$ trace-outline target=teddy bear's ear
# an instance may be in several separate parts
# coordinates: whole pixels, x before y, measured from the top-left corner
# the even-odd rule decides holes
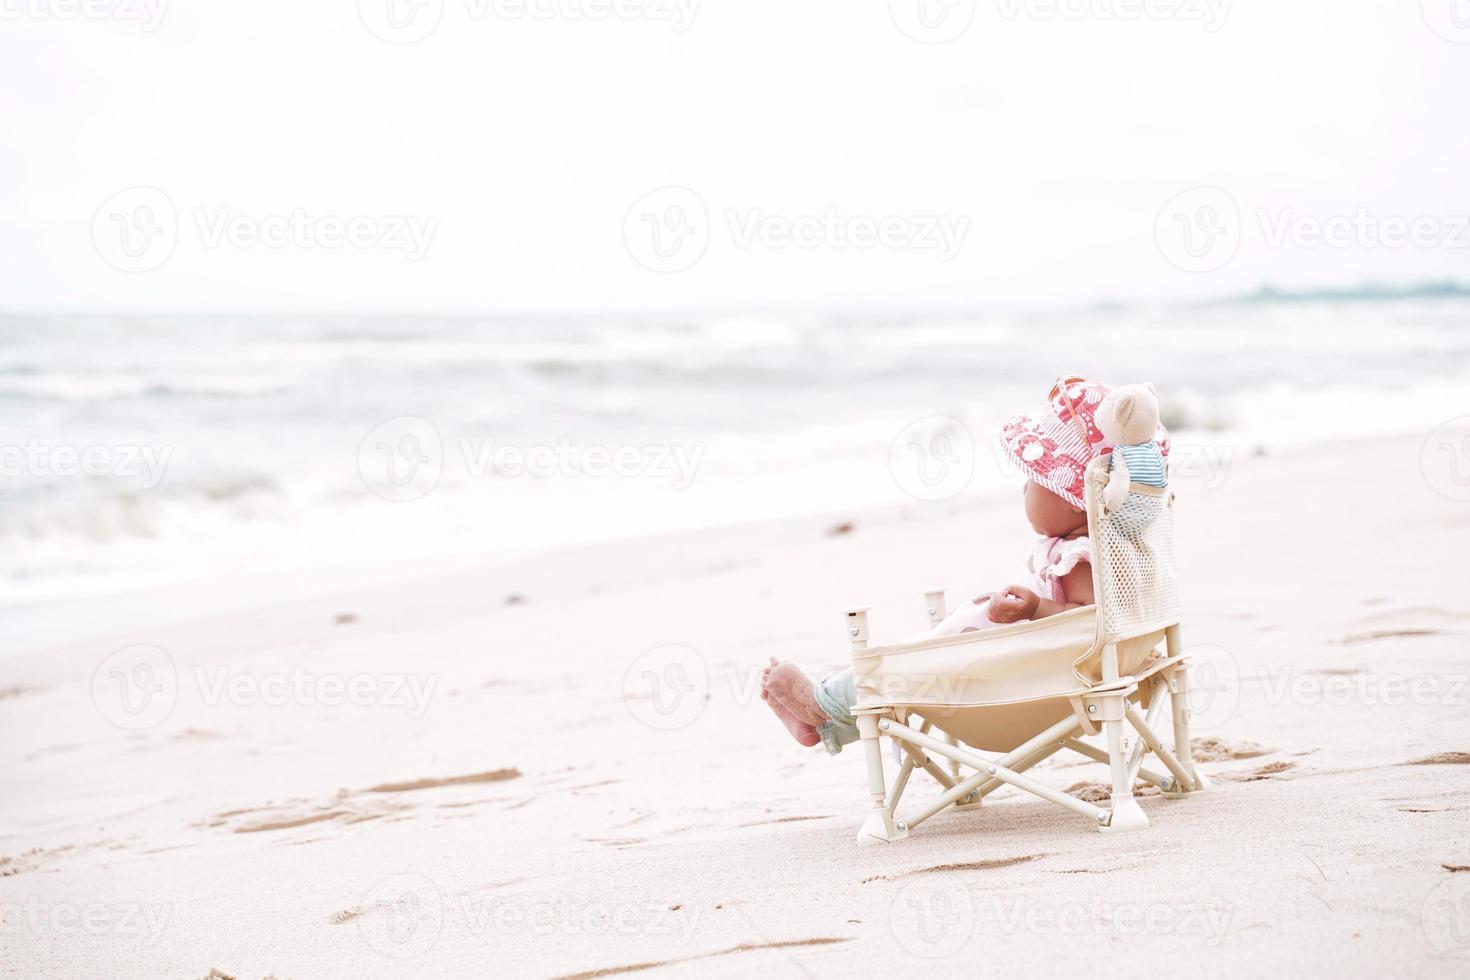
[[[1152,394],[1157,395],[1157,390],[1152,382],[1145,382],[1144,387]]]

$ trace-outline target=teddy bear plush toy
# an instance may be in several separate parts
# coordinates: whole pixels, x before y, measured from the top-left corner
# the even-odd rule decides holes
[[[1122,386],[1112,390],[1103,400],[1096,411],[1095,422],[1101,433],[1114,443],[1110,465],[1110,476],[1103,493],[1104,511],[1110,515],[1119,511],[1127,497],[1130,482],[1134,482],[1161,488],[1167,486],[1167,473],[1164,459],[1155,437],[1159,420],[1159,410],[1156,392],[1152,384]]]

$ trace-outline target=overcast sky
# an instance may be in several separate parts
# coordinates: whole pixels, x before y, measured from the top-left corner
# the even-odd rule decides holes
[[[0,0],[0,309],[366,311],[689,308],[983,308],[1230,295],[1270,281],[1287,288],[1470,275],[1470,125],[1470,5],[1457,0],[806,0],[416,0]]]

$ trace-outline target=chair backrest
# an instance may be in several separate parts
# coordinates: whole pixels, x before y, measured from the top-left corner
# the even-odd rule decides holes
[[[1092,564],[1099,631],[1103,644],[1144,635],[1179,622],[1179,600],[1173,536],[1171,490],[1133,484],[1122,506],[1112,515],[1103,515],[1102,496],[1109,475],[1109,457],[1103,456],[1091,461],[1086,472],[1088,518],[1093,554]]]

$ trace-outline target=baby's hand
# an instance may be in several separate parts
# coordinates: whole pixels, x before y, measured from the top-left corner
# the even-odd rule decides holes
[[[1035,616],[1040,600],[1036,593],[1022,586],[1010,585],[1003,592],[993,593],[990,597],[989,617],[993,622],[1007,624],[1031,619]]]

